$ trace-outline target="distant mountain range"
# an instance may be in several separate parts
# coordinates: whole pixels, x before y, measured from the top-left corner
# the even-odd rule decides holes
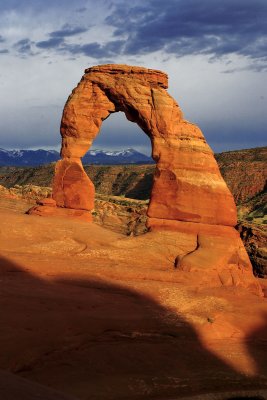
[[[45,150],[41,149],[37,150],[10,150],[0,149],[0,166],[37,166],[57,161],[60,159],[60,153],[54,150]],[[105,165],[124,164],[152,164],[153,162],[152,158],[145,155],[131,148],[119,151],[90,150],[82,159],[84,165],[89,164]]]

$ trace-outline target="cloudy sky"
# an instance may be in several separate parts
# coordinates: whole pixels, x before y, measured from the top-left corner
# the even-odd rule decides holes
[[[199,125],[214,151],[246,148],[266,145],[267,127],[267,0],[83,0],[0,0],[0,147],[9,149],[18,148],[58,148],[60,144],[59,128],[62,109],[69,94],[79,81],[85,68],[103,63],[121,63],[159,69],[169,73],[169,92],[177,101],[183,110],[185,118]],[[136,124],[128,122],[122,113],[116,113],[106,120],[94,146],[105,149],[118,149],[131,147],[150,153],[149,141]]]

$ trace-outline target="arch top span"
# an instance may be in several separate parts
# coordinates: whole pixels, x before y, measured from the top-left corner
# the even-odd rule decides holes
[[[112,113],[120,111],[124,112],[128,120],[137,123],[140,127],[150,138],[163,136],[173,131],[171,124],[181,120],[182,113],[174,99],[167,93],[168,77],[166,73],[156,70],[133,66],[108,64],[93,67],[86,69],[81,81],[71,94],[64,108],[61,125],[62,147],[61,153],[63,157],[82,157],[90,147],[93,141],[99,132],[103,121]],[[168,117],[169,123],[165,123]]]
[[[153,84],[160,86],[166,89],[168,88],[168,75],[160,70],[150,69],[142,67],[136,66],[130,66],[123,64],[107,64],[105,65],[95,66],[85,69],[85,74],[96,73],[101,73],[115,75],[124,75],[133,76],[137,79],[143,80],[147,83],[154,85]]]

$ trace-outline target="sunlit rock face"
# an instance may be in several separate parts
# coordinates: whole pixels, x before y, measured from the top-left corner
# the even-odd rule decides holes
[[[137,123],[149,137],[151,141],[153,157],[157,164],[148,215],[153,218],[177,220],[234,226],[236,222],[236,210],[233,198],[221,176],[212,152],[199,128],[183,119],[182,113],[177,103],[167,92],[168,80],[166,73],[144,68],[121,65],[104,65],[87,69],[78,86],[74,89],[67,102],[64,109],[61,126],[62,144],[61,154],[63,159],[67,160],[66,169],[58,167],[54,186],[53,195],[59,206],[91,210],[93,206],[92,199],[87,196],[87,203],[73,202],[69,205],[70,185],[66,195],[65,180],[85,181],[85,176],[76,177],[72,173],[73,169],[80,169],[80,158],[84,156],[99,132],[102,122],[113,112],[123,111],[129,120]],[[91,189],[86,189],[86,185],[83,181],[83,191],[89,190],[94,195]],[[57,174],[65,177],[58,180]],[[73,188],[77,192],[77,182]],[[78,163],[79,167],[73,167]]]
[[[177,103],[167,92],[168,80],[167,75],[160,71],[123,65],[103,65],[87,69],[80,82],[69,97],[64,108],[61,125],[62,146],[61,151],[62,160],[57,163],[53,187],[53,197],[58,207],[46,208],[49,213],[74,217],[79,210],[79,219],[90,221],[91,211],[94,207],[94,186],[83,170],[81,159],[89,149],[100,130],[102,122],[112,113],[120,111],[124,112],[128,120],[137,123],[151,141],[153,159],[156,163],[156,167],[148,212],[148,225],[151,231],[168,230],[177,232],[177,253],[173,260],[173,267],[183,273],[191,273],[192,279],[217,286],[239,286],[247,288],[260,295],[261,291],[253,276],[250,262],[239,237],[233,226],[237,223],[235,202],[232,195],[222,177],[212,151],[199,128],[195,125],[185,120]],[[42,206],[33,209],[33,213],[42,214]],[[186,234],[186,246],[180,242]]]

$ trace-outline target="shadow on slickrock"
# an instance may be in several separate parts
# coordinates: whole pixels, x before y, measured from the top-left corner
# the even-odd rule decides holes
[[[264,351],[264,343],[257,341],[266,327],[261,332],[255,331],[247,342],[247,347],[257,366],[257,376],[246,376],[234,370],[204,348],[192,327],[182,317],[163,307],[153,299],[138,292],[109,281],[105,281],[98,276],[82,279],[78,276],[65,277],[55,276],[49,279],[41,279],[2,256],[0,260],[0,278],[2,282],[1,312],[1,343],[0,368],[80,399],[108,400],[115,399],[176,399],[186,396],[209,393],[218,393],[218,400],[221,392],[233,392],[232,400],[247,398],[260,400],[265,397],[243,397],[243,391],[267,389],[266,365]],[[242,387],[242,396],[238,397],[239,392]]]

